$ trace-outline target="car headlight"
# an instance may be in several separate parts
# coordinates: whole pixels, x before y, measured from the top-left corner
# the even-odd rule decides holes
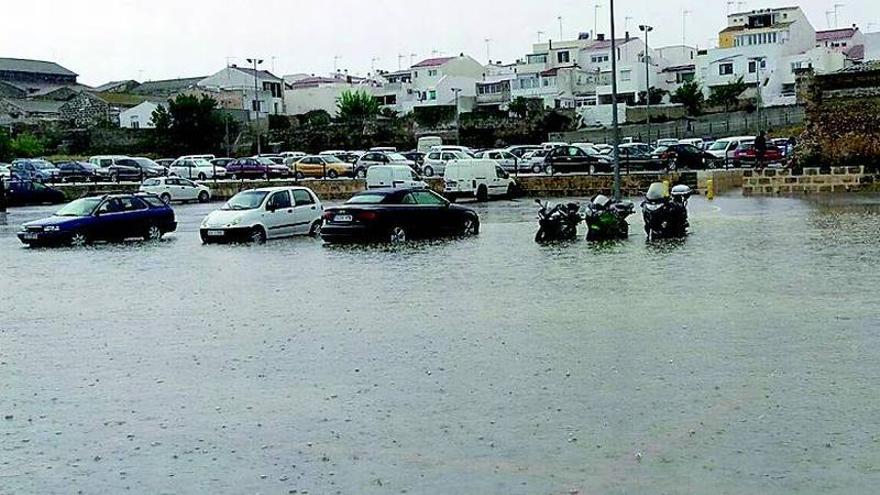
[[[44,231],[49,232],[55,232],[60,231],[60,227],[59,226],[51,225],[50,226],[46,226],[44,227]]]

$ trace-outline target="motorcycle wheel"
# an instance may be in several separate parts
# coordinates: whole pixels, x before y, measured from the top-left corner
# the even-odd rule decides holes
[[[544,229],[539,229],[539,230],[536,234],[535,238],[535,242],[541,243],[546,241],[547,235]]]

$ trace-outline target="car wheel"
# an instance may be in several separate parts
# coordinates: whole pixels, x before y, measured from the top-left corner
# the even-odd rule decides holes
[[[210,197],[207,191],[203,191],[199,193],[198,198],[199,203],[206,203],[209,201]]]
[[[479,223],[477,219],[469,218],[464,221],[462,228],[462,235],[467,237],[479,235]]]
[[[488,201],[488,190],[486,186],[482,185],[478,188],[476,197],[478,202],[484,202]]]
[[[90,239],[86,233],[81,231],[77,231],[72,234],[68,242],[71,247],[80,247],[88,245],[90,243]]]
[[[389,242],[393,244],[404,244],[407,240],[407,236],[406,232],[404,228],[400,226],[396,226],[391,228],[389,232]]]
[[[199,173],[198,176],[198,180],[200,181],[204,181],[208,178],[207,177],[204,173]]]
[[[304,172],[298,171],[294,174],[294,176],[297,180],[301,180],[305,178]]]
[[[532,168],[532,172],[536,174],[540,174],[542,172],[542,168],[540,164],[534,164]]]
[[[434,169],[430,166],[426,166],[424,169],[424,175],[427,177],[432,177],[434,174]]]
[[[144,241],[156,241],[160,240],[163,234],[161,228],[157,225],[150,225],[144,235]]]
[[[356,175],[357,177],[362,179],[366,178],[367,172],[368,171],[364,168],[360,168],[359,170],[358,168]]]
[[[160,195],[160,199],[167,205],[169,205],[171,202],[171,196],[167,193],[162,193],[164,194]]]
[[[555,174],[556,171],[552,165],[546,165],[544,169],[544,171],[546,174],[551,176]]]
[[[319,237],[321,233],[323,222],[322,220],[316,220],[312,225],[309,232],[309,236],[314,237]]]
[[[250,239],[253,244],[263,244],[267,241],[267,236],[265,230],[261,227],[257,226],[251,230]]]
[[[339,175],[338,174],[335,170],[330,170],[327,175],[329,179],[334,179],[338,178]]]

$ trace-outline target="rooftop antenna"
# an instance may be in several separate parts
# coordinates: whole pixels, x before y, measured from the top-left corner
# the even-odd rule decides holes
[[[737,3],[737,7],[739,11],[742,11],[744,8],[746,4],[746,2],[744,1],[738,1]]]
[[[373,57],[371,60],[371,69],[374,74],[375,74],[376,66],[376,62],[377,62],[381,59],[378,57]]]
[[[492,39],[487,37],[484,41],[486,45],[487,60],[488,60],[490,64],[492,60],[491,57],[491,45]]]
[[[601,7],[602,7],[600,3],[597,2],[594,6],[594,35],[599,32],[598,31],[598,12]]]
[[[686,22],[687,18],[692,12],[686,9],[682,11],[682,48],[684,54],[685,48],[683,48],[687,46],[686,37]]]
[[[416,53],[410,53],[409,58],[410,56],[410,66],[413,66],[414,64],[414,60],[417,55]]]
[[[557,19],[559,24],[559,28],[560,40],[563,39],[563,18],[562,16],[558,16]]]
[[[629,32],[629,22],[634,18],[630,16],[625,16],[624,21],[625,19],[625,32]]]
[[[435,48],[436,49],[432,49],[432,56],[437,56],[441,54],[441,51]]]
[[[845,4],[839,3],[835,3],[833,9],[834,7],[834,27],[837,28],[839,27],[839,10],[840,8],[845,6]]]
[[[335,55],[333,58],[334,73],[338,73],[339,72],[338,67],[338,65],[339,59],[340,61],[342,57],[338,55]]]
[[[271,71],[274,75],[275,71],[275,61],[280,57],[275,56],[271,56]]]
[[[402,70],[402,60],[406,57],[402,54],[398,54],[398,70]]]
[[[831,20],[831,15],[835,12],[832,10],[826,10],[825,13],[826,17],[826,21],[828,29],[831,29],[832,25]]]
[[[736,3],[735,1],[731,0],[729,1],[727,1],[727,14],[728,16],[731,14],[732,8]]]
[[[538,41],[538,43],[541,43],[543,36],[545,33],[546,32],[540,30],[536,32]]]

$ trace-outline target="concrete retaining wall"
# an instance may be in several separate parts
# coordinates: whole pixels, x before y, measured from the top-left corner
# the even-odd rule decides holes
[[[715,191],[717,195],[732,190],[741,188],[743,185],[743,178],[744,170],[740,169],[731,169],[729,170],[717,170],[699,171],[697,174],[697,186],[700,191],[706,191],[708,184],[708,180],[713,180]]]
[[[613,175],[556,175],[554,176],[525,176],[516,178],[522,194],[531,197],[548,197],[571,196],[588,197],[599,193],[610,194],[613,189]],[[338,179],[334,180],[272,181],[205,181],[205,185],[210,186],[215,200],[225,200],[244,190],[265,187],[274,187],[290,185],[301,185],[311,188],[320,198],[328,200],[344,200],[365,189],[365,181],[357,179]],[[639,196],[644,194],[651,183],[669,180],[671,184],[686,184],[692,187],[698,187],[698,174],[693,171],[667,174],[651,173],[635,173],[622,176],[622,189],[625,196]],[[111,193],[133,192],[138,190],[139,185],[132,183],[100,183],[96,184],[60,184],[56,186],[71,200],[87,196]],[[426,180],[434,190],[441,192],[443,188],[442,181],[439,177]]]
[[[877,177],[865,173],[865,167],[832,167],[829,173],[821,173],[820,168],[805,168],[802,175],[792,175],[791,170],[766,169],[762,170],[744,170],[743,194],[747,196],[788,195],[800,195],[818,193],[858,192],[879,191]]]

